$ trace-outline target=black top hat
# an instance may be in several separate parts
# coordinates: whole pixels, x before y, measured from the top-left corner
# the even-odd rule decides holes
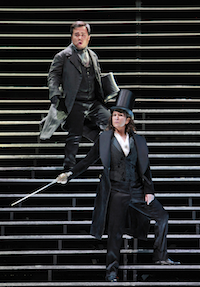
[[[121,89],[118,96],[117,101],[115,106],[111,107],[111,111],[118,110],[123,110],[127,112],[131,117],[131,118],[135,118],[134,117],[132,110],[132,109],[134,105],[134,96],[132,92],[130,90],[126,89]]]
[[[112,72],[109,72],[109,73],[101,77],[103,90],[104,94],[104,101],[107,102],[114,97],[116,97],[118,93],[120,90],[116,83],[114,76]]]

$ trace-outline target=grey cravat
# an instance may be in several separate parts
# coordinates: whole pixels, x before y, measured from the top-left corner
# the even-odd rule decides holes
[[[85,67],[89,67],[90,61],[89,54],[87,48],[84,49],[79,51],[78,50],[78,54],[80,58],[82,63]]]

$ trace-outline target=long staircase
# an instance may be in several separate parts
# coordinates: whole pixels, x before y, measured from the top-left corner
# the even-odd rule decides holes
[[[112,6],[107,3],[101,5],[71,6],[60,4],[53,6],[14,7],[0,3],[1,24],[0,41],[0,159],[0,196],[1,200],[0,209],[0,286],[10,287],[25,286],[200,286],[199,263],[200,243],[200,143],[199,139],[200,129],[199,63],[200,59],[200,6],[198,2],[191,0],[187,6],[178,6],[172,1],[134,1],[132,6],[128,1]],[[50,140],[40,141],[39,136],[41,127],[40,122],[46,115],[50,105],[46,80],[49,67],[54,55],[70,43],[69,25],[78,19],[91,23],[92,33],[90,47],[98,54],[102,69],[102,73],[113,72],[119,87],[132,90],[136,97],[135,105],[133,110],[138,134],[144,135],[148,143],[151,168],[157,197],[169,213],[168,253],[173,260],[180,260],[182,264],[175,266],[160,266],[152,264],[152,249],[154,237],[153,221],[147,241],[140,241],[125,234],[121,252],[120,279],[119,283],[105,283],[105,279],[106,233],[100,242],[89,235],[95,192],[102,169],[101,165],[92,166],[82,175],[65,186],[55,184],[45,191],[37,194],[16,206],[10,206],[13,202],[25,196],[44,185],[50,183],[62,170],[63,152],[66,134],[59,128]],[[80,145],[77,161],[84,157],[93,144],[83,139]],[[114,104],[111,99],[107,107]]]

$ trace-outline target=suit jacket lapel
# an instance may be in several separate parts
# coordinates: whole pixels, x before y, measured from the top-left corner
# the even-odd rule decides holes
[[[89,48],[88,51],[92,61],[95,73],[96,78],[100,85],[101,85],[101,77],[99,71],[99,69],[97,65],[97,61],[96,56],[95,57],[93,53]]]
[[[118,150],[120,152],[124,154],[122,149],[121,146],[116,138],[117,137],[113,137],[113,139],[112,143]]]
[[[96,59],[90,49],[88,49],[88,52],[90,57],[92,61],[95,72],[97,71],[97,64]]]
[[[72,53],[72,54],[69,58],[70,61],[80,73],[82,73],[81,66],[81,64],[78,58],[78,56],[75,51],[73,52]]]
[[[133,148],[135,144],[134,141],[133,137],[131,136],[129,136],[129,140],[130,150],[131,152],[131,148]]]
[[[148,149],[145,141],[142,137],[138,136],[133,133],[133,138],[134,138],[137,151],[138,155],[138,163],[141,174],[145,175],[144,174],[148,166],[148,161],[149,163],[148,156]]]
[[[101,135],[100,133],[99,146],[99,151],[101,160],[103,165],[108,168],[110,167],[110,149],[111,139],[113,135],[113,131],[111,130],[104,132]]]

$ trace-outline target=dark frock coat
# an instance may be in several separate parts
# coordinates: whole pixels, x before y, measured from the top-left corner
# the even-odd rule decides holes
[[[55,108],[52,103],[48,116],[45,119],[45,123],[43,129],[41,133],[41,139],[47,139],[51,137],[61,123],[66,120],[67,116],[71,111],[82,80],[82,74],[81,63],[78,58],[77,54],[74,50],[71,43],[67,48],[63,50],[56,54],[51,64],[48,76],[49,97],[50,99],[55,96],[59,96],[61,99]],[[100,65],[96,54],[92,50],[88,49],[89,54],[93,64],[95,75],[95,92],[96,98],[101,104],[105,105],[104,100],[104,95],[102,86]]]
[[[91,229],[91,234],[100,240],[105,230],[106,219],[111,188],[111,184],[109,176],[110,166],[110,150],[111,140],[113,136],[113,131],[109,130],[101,133],[98,140],[91,149],[85,158],[78,163],[77,162],[76,166],[72,169],[73,175],[69,177],[69,180],[77,176],[87,169],[87,167],[96,161],[100,158],[103,166],[104,167],[102,175],[100,179],[100,184],[98,185],[93,214]],[[143,190],[144,196],[147,194],[154,194],[154,190],[153,183],[151,177],[151,173],[149,165],[148,150],[145,138],[132,132],[130,135],[134,138],[135,145],[137,150],[138,158],[137,166],[138,170],[138,173],[141,178],[143,186]],[[148,218],[136,210],[130,207],[130,212],[135,213],[130,217],[135,219],[131,223],[131,225],[129,221],[129,234],[142,239],[146,239],[149,229],[149,218]]]
[[[49,97],[50,99],[54,96],[62,96],[65,100],[65,105],[67,109],[68,115],[72,108],[77,94],[82,80],[82,73],[81,64],[77,56],[77,54],[74,50],[71,43],[66,49],[56,54],[50,68],[48,76]],[[97,56],[92,50],[88,49],[88,51],[92,61],[94,69],[96,81],[96,88],[95,93],[98,100],[102,103],[104,102],[103,90],[101,80],[101,72]],[[59,88],[62,87],[62,90]]]

